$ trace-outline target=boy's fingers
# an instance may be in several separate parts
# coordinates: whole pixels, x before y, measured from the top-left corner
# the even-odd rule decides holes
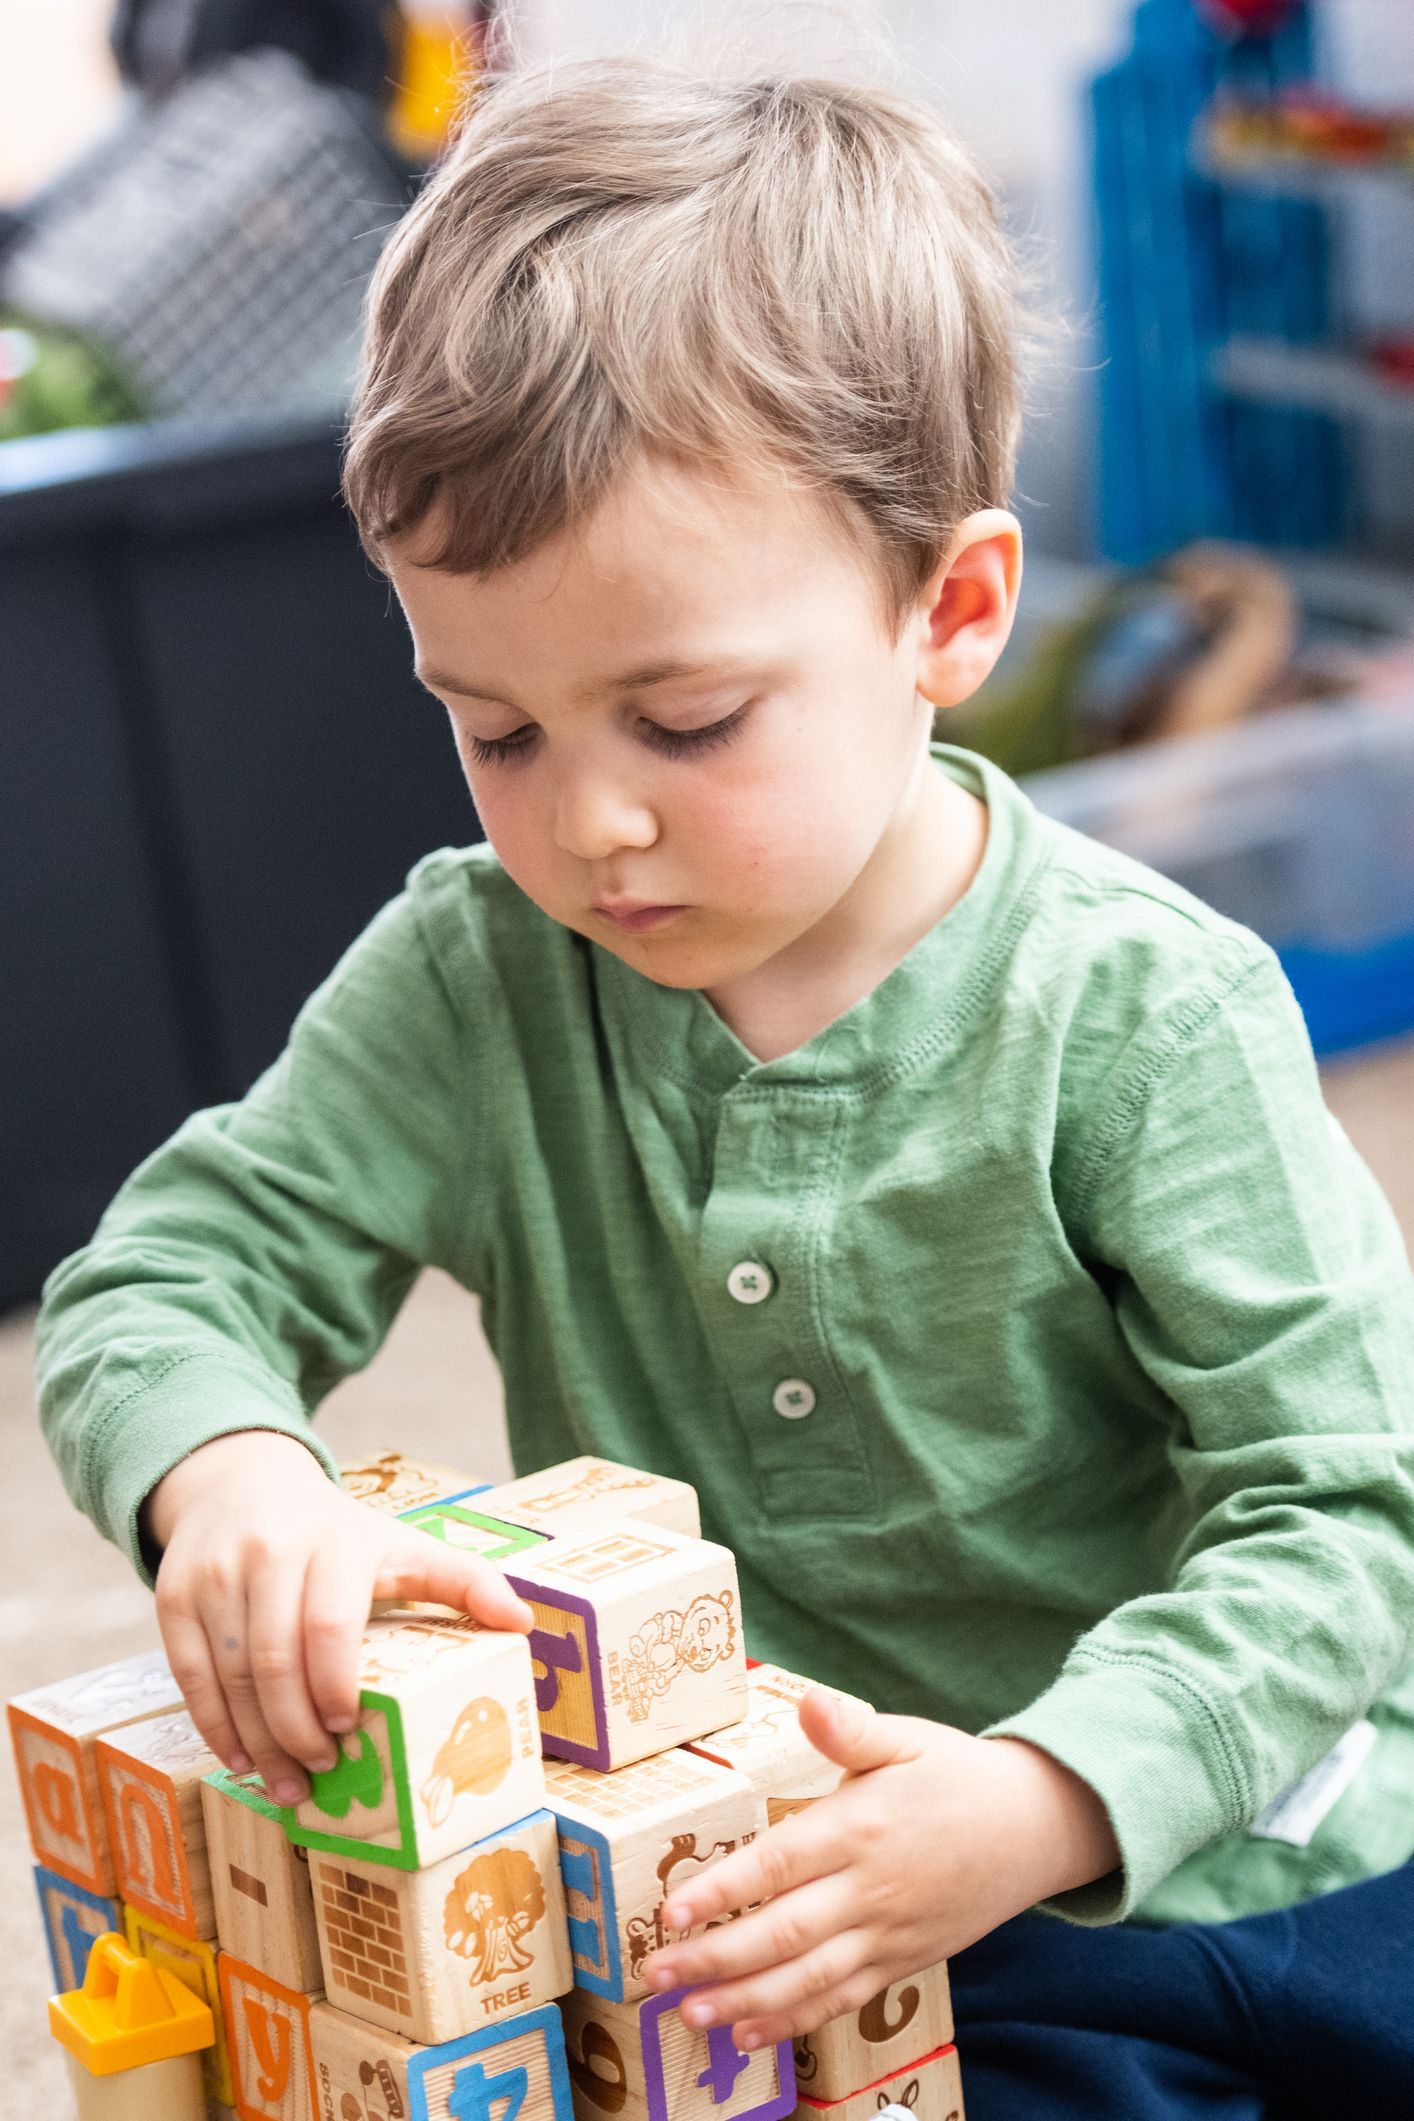
[[[304,1593],[308,1564],[302,1556],[297,1560],[273,1560],[249,1576],[247,1599],[250,1669],[265,1725],[276,1745],[312,1772],[334,1765],[336,1747],[321,1723],[306,1676],[303,1619]]]
[[[487,1626],[527,1634],[535,1623],[532,1609],[511,1588],[502,1573],[491,1564],[457,1552],[426,1533],[407,1527],[397,1529],[384,1554],[373,1588],[374,1596],[429,1601],[465,1612]]]
[[[652,1954],[643,1969],[643,1976],[656,1991],[726,1980],[799,1958],[848,1925],[851,1900],[839,1876],[817,1878],[755,1912]]]
[[[359,1710],[358,1672],[360,1648],[372,1598],[373,1568],[371,1558],[332,1541],[316,1549],[305,1580],[303,1610],[304,1649],[307,1679],[314,1708],[325,1730],[338,1732],[353,1729]]]
[[[842,1869],[850,1854],[848,1846],[834,1833],[833,1798],[825,1798],[778,1823],[749,1846],[700,1872],[688,1886],[675,1890],[661,1911],[665,1928],[689,1930],[717,1917],[744,1909]]]
[[[789,2010],[735,2021],[732,2027],[733,2038],[739,2047],[751,2049],[768,2047],[784,2040],[796,2040],[839,2018],[851,2016],[861,2008],[861,1987],[869,1989],[862,1999],[866,2002],[886,1984],[884,1977],[871,1977],[867,1984],[856,1978],[815,1995]]]
[[[203,1604],[200,1617],[212,1650],[217,1677],[245,1753],[252,1759],[270,1796],[280,1803],[297,1803],[307,1794],[307,1779],[299,1765],[277,1743],[266,1724],[251,1668],[247,1609],[243,1594],[213,1596]]]
[[[870,1941],[861,1931],[846,1930],[835,1934],[809,1953],[784,1965],[767,1968],[746,1978],[692,1991],[679,2004],[681,2016],[688,2025],[698,2029],[781,2015],[802,2028],[813,2002],[856,1980],[868,1960]],[[862,2004],[874,1991],[869,1989],[860,1999]]]
[[[164,1610],[159,1602],[159,1619],[169,1666],[193,1721],[205,1742],[229,1770],[240,1775],[249,1771],[254,1762],[245,1749],[220,1686],[205,1631],[196,1614],[181,1607],[170,1605]]]
[[[815,1748],[850,1773],[863,1773],[902,1758],[913,1758],[918,1751],[916,1736],[903,1719],[880,1714],[867,1704],[837,1696],[821,1688],[814,1688],[801,1701],[798,1713],[804,1735]]]

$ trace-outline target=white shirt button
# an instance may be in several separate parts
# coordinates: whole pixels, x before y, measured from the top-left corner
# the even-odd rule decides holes
[[[732,1268],[727,1278],[727,1287],[733,1298],[740,1303],[751,1305],[763,1301],[773,1292],[774,1280],[768,1269],[759,1262],[747,1260],[739,1263]]]
[[[809,1415],[816,1407],[816,1394],[809,1383],[801,1379],[786,1379],[777,1384],[772,1396],[773,1409],[782,1417],[788,1419],[800,1419]]]

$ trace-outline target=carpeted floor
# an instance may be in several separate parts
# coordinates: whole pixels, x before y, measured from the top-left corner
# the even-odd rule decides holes
[[[18,1316],[0,1326],[0,1441],[10,1473],[0,1487],[0,1692],[6,1695],[150,1646],[156,1639],[150,1598],[120,1559],[68,1505],[32,1418],[30,1320]],[[388,1443],[498,1479],[508,1473],[498,1374],[480,1335],[475,1302],[443,1277],[429,1274],[420,1282],[375,1364],[330,1396],[320,1424],[340,1456]],[[47,2036],[43,2003],[50,1985],[30,1876],[22,1814],[8,1757],[0,1776],[0,1962],[11,1974],[0,1986],[0,2055],[5,2058],[8,2110],[28,2121],[61,2116],[70,2110],[60,2055]],[[1330,1103],[1383,1182],[1414,1246],[1414,1042],[1327,1071]]]

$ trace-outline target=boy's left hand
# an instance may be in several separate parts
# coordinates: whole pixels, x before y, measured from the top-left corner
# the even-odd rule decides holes
[[[651,1989],[693,1988],[679,2006],[688,2025],[731,2024],[738,2047],[750,2049],[799,2036],[862,2006],[893,1981],[946,1958],[1037,1901],[1108,1874],[1121,1860],[1107,1815],[1095,1792],[1050,1756],[1018,1739],[980,1739],[925,1719],[881,1715],[817,1690],[800,1704],[800,1722],[811,1744],[848,1771],[836,1793],[817,1800],[670,1895],[661,1915],[666,1929],[685,1930],[745,1908],[752,1912],[652,1954],[643,1971]]]

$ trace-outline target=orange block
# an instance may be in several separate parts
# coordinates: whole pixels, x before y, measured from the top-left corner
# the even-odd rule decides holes
[[[309,2013],[314,1997],[288,1988],[245,1963],[222,1952],[219,1962],[220,1993],[230,2061],[234,2103],[242,2121],[310,2121],[314,2113],[314,2070],[310,2044]]]
[[[220,1766],[184,1709],[174,1715],[152,1718],[96,1744],[96,1759],[119,1894],[123,1901],[192,1938],[213,1938],[217,1933],[200,1791],[203,1777]]]

